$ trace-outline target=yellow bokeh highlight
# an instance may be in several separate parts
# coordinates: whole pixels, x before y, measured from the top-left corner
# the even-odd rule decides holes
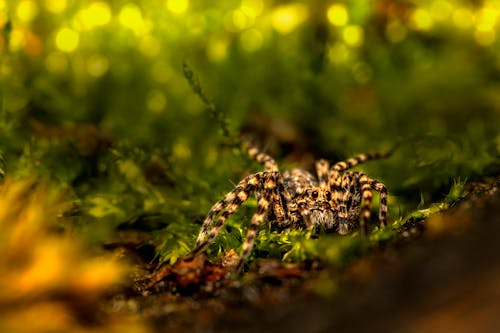
[[[421,8],[418,8],[412,12],[410,18],[412,27],[415,29],[420,30],[428,30],[432,28],[434,23],[433,19],[430,13],[430,12],[425,9]]]
[[[139,48],[140,52],[144,55],[152,58],[157,56],[159,55],[161,51],[161,46],[160,48],[161,43],[158,39],[153,36],[149,35],[145,35],[140,39],[139,44]]]
[[[11,33],[10,35],[10,39],[9,48],[11,51],[18,51],[24,48],[26,44],[25,33],[22,31],[18,29],[14,28]]]
[[[18,3],[16,10],[16,15],[19,19],[21,21],[25,23],[29,23],[30,22],[38,15],[38,11],[39,11],[37,3],[33,1],[29,0],[23,0]]]
[[[355,25],[349,25],[344,28],[342,32],[343,39],[345,43],[349,46],[353,47],[357,47],[361,45],[364,41],[364,32],[361,26]]]
[[[66,8],[67,6],[67,0],[45,0],[44,3],[45,8],[49,11],[56,14],[62,13]]]
[[[237,30],[243,30],[247,28],[253,24],[253,19],[246,15],[244,11],[238,9],[231,12],[229,15],[232,26]]]
[[[241,3],[240,10],[242,10],[248,17],[253,18],[254,18],[261,14],[264,8],[264,4],[263,0],[242,0]]]
[[[143,17],[142,13],[139,7],[134,4],[130,3],[123,6],[119,13],[118,18],[121,25],[128,28],[138,35],[146,33],[148,29],[147,24]]]
[[[339,65],[348,62],[350,58],[351,54],[350,50],[349,49],[344,43],[338,42],[337,42],[330,47],[328,51],[328,56],[329,60],[335,64]]]
[[[327,11],[327,16],[328,20],[332,25],[337,26],[344,26],[348,23],[349,19],[349,16],[348,11],[345,5],[343,4],[338,3],[330,6]]]
[[[101,26],[109,23],[112,17],[111,10],[108,4],[104,2],[93,2],[87,7],[81,10],[78,15],[80,22],[84,28],[89,29],[99,26]]]
[[[488,26],[484,26],[480,25],[475,29],[474,34],[474,38],[478,44],[484,46],[488,46],[492,45],[495,41],[496,37],[496,31]]]
[[[463,29],[467,29],[474,25],[475,19],[474,13],[469,9],[464,7],[460,7],[455,9],[452,15],[452,20],[456,27]]]
[[[252,52],[255,51],[261,47],[263,43],[263,38],[262,34],[259,30],[255,29],[249,29],[247,30],[241,34],[240,39],[240,44],[243,49],[248,52]]]
[[[187,0],[167,0],[166,2],[166,6],[168,10],[175,14],[182,14],[186,12],[189,6],[189,1]]]
[[[56,47],[60,50],[64,52],[70,53],[76,50],[79,44],[79,33],[73,29],[67,28],[61,28],[57,33],[55,39]]]
[[[308,10],[306,6],[300,3],[292,3],[292,4],[280,6],[275,9],[272,13],[271,19],[273,28],[281,34],[285,35],[291,32],[307,19],[308,15]]]
[[[215,38],[210,41],[207,46],[206,52],[208,57],[211,61],[217,62],[221,61],[225,59],[227,55],[229,43],[227,39],[223,38]]]
[[[453,6],[449,1],[445,0],[437,0],[432,3],[432,4],[430,8],[430,14],[433,20],[440,22],[447,20],[450,16],[453,10]]]
[[[482,27],[482,29],[493,29],[497,23],[500,12],[500,8],[492,7],[485,7],[480,10],[479,10],[477,19],[478,23],[478,25]]]

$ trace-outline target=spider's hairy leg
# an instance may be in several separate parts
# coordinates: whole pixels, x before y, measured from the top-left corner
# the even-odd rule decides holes
[[[387,203],[387,190],[386,186],[382,183],[367,177],[367,181],[368,180],[371,187],[373,189],[378,192],[379,192],[380,197],[379,218],[380,222],[383,227],[387,226],[387,212],[388,208]]]
[[[271,195],[272,209],[277,222],[280,225],[284,225],[288,221],[287,209],[284,203],[287,200],[279,194],[283,192],[283,187],[281,174],[276,172],[276,176],[277,180],[276,188]]]
[[[345,161],[341,161],[336,163],[332,166],[332,170],[338,171],[340,172],[351,168],[357,165],[365,162],[370,160],[379,159],[385,158],[391,155],[392,151],[391,152],[385,153],[368,153],[360,154],[352,158],[350,158]]]
[[[363,207],[363,211],[361,217],[361,224],[362,232],[367,233],[367,227],[366,222],[370,217],[370,211],[372,199],[372,195],[371,191],[372,189],[379,192],[380,198],[379,217],[380,223],[384,228],[387,224],[386,220],[387,216],[387,190],[384,184],[372,179],[365,174],[360,174],[360,181],[363,199],[364,201]]]
[[[358,174],[356,173],[346,172],[341,176],[339,189],[336,195],[337,199],[338,219],[339,223],[338,230],[338,234],[343,235],[348,234],[352,229],[351,223],[352,217],[350,213],[351,207],[356,206],[355,197],[357,189],[356,185]]]
[[[319,186],[323,188],[324,187],[326,187],[329,181],[329,162],[323,159],[316,161],[316,170],[319,182]]]
[[[367,226],[367,222],[370,218],[371,213],[372,193],[371,180],[366,174],[362,173],[359,179],[361,186],[362,195],[363,201],[363,206],[361,215],[360,226],[361,232],[366,235],[368,230]]]
[[[269,155],[261,151],[257,148],[253,146],[249,146],[247,152],[249,156],[265,167],[266,171],[278,171],[278,167],[277,164],[273,158]]]
[[[215,239],[227,218],[239,208],[243,202],[247,200],[249,196],[259,185],[264,173],[260,172],[255,174],[247,176],[246,178],[239,182],[237,186],[222,199],[219,201],[212,207],[204,221],[196,242],[194,253],[201,251],[204,247]],[[216,223],[212,228],[213,219],[222,211],[223,211]]]
[[[342,182],[342,178],[340,172],[334,170],[330,172],[329,177],[329,183],[330,189],[333,195],[332,194],[332,199],[335,207],[338,207],[342,196],[341,186]]]
[[[252,250],[255,239],[257,232],[258,227],[264,220],[271,203],[270,201],[277,191],[277,181],[278,173],[268,173],[264,182],[264,187],[263,192],[258,202],[257,212],[252,216],[251,223],[247,232],[246,238],[241,250],[240,261],[238,265],[238,269],[240,269]]]

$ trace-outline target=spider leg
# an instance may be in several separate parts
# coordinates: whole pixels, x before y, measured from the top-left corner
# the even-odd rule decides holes
[[[360,174],[360,181],[363,198],[364,199],[363,212],[361,218],[361,223],[362,231],[366,233],[367,229],[366,222],[370,217],[370,209],[372,198],[371,190],[379,191],[380,197],[379,218],[381,225],[385,227],[387,224],[386,220],[387,214],[387,190],[384,184],[373,179],[372,179],[365,174]]]
[[[336,163],[332,166],[332,170],[338,171],[340,172],[351,168],[357,165],[373,159],[379,159],[389,157],[392,152],[393,151],[386,153],[366,153],[358,155],[345,161],[338,162]]]
[[[347,172],[342,175],[340,179],[340,183],[339,190],[337,193],[337,204],[338,214],[337,216],[340,223],[339,226],[339,234],[347,234],[349,230],[341,228],[345,226],[347,221],[351,220],[350,211],[351,204],[356,193],[356,173]]]
[[[342,178],[340,172],[335,170],[331,170],[329,174],[329,184],[332,195],[332,201],[334,205],[334,207],[338,207],[342,196],[342,188],[341,186],[342,182]]]
[[[322,159],[316,162],[316,170],[319,182],[319,186],[323,188],[326,187],[329,181],[329,162],[323,159]]]
[[[287,201],[280,195],[283,191],[283,187],[281,174],[277,172],[275,174],[277,179],[276,180],[276,184],[275,189],[271,195],[271,199],[274,215],[278,224],[283,226],[287,223],[288,217],[287,212],[287,208],[285,202]]]
[[[272,172],[276,172],[279,176],[278,176],[280,184],[275,186],[282,186],[282,180],[279,171],[278,166],[274,159],[269,155],[261,151],[257,148],[247,143],[245,144],[249,147],[247,151],[249,156],[265,167],[266,171]],[[284,200],[279,193],[274,193],[269,200],[272,202],[273,211],[277,222],[282,225],[286,224],[287,219],[287,215],[284,203]]]
[[[265,173],[263,171],[249,176],[244,179],[230,192],[222,199],[215,204],[212,207],[204,221],[196,242],[194,253],[198,252],[215,239],[229,215],[233,214],[257,187],[260,183]],[[223,211],[216,223],[212,228],[214,218],[222,211]]]
[[[272,157],[265,153],[260,151],[257,147],[250,146],[247,151],[248,155],[259,163],[265,166],[266,171],[278,171],[278,167],[276,162],[275,161]]]
[[[372,190],[370,183],[369,178],[366,174],[360,174],[360,181],[363,201],[363,205],[361,217],[360,222],[360,228],[362,233],[366,235],[368,230],[367,226],[367,222],[370,218],[371,214],[372,194],[371,192]]]
[[[273,196],[277,195],[277,173],[269,173],[264,182],[264,188],[263,193],[259,199],[258,203],[257,212],[252,216],[251,223],[247,232],[246,238],[241,250],[240,260],[238,265],[238,269],[240,269],[252,250],[257,232],[258,227],[264,220],[266,216],[268,210],[271,203],[270,202]]]

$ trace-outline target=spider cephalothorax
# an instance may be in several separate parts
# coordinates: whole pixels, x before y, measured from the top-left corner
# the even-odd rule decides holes
[[[276,162],[268,155],[253,147],[248,149],[249,155],[265,166],[265,170],[248,176],[239,182],[237,186],[211,208],[204,222],[196,242],[195,253],[201,250],[215,239],[227,218],[238,209],[243,202],[253,193],[257,193],[258,201],[257,211],[252,217],[240,258],[240,263],[244,262],[252,248],[258,227],[266,218],[272,226],[278,230],[289,228],[301,229],[310,228],[315,231],[335,232],[341,235],[347,234],[359,227],[365,234],[367,230],[366,220],[369,220],[372,195],[372,189],[380,193],[379,219],[382,226],[386,226],[387,202],[387,191],[384,185],[363,173],[346,171],[350,168],[368,160],[386,157],[389,154],[362,154],[332,166],[325,160],[319,160],[316,164],[317,178],[306,170],[294,169],[280,173]],[[213,223],[218,214],[217,222]]]

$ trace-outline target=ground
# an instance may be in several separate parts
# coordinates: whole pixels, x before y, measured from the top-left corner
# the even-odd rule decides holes
[[[319,262],[295,263],[283,263],[270,259],[255,260],[248,273],[238,276],[232,275],[221,260],[210,264],[203,255],[188,262],[179,262],[173,266],[167,266],[163,282],[148,291],[142,290],[115,296],[110,303],[115,310],[138,312],[149,320],[156,330],[174,332],[194,331],[207,332],[274,332],[278,331],[297,332],[365,331],[380,332],[492,332],[499,329],[500,289],[497,282],[500,277],[500,245],[498,241],[500,232],[500,176],[469,183],[467,187],[468,195],[454,207],[403,228],[395,241],[375,249],[342,270],[332,268]]]

